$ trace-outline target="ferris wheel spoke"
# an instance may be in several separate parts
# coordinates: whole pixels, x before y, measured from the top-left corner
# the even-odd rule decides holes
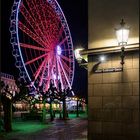
[[[53,22],[52,25],[47,27],[46,30],[46,35],[48,39],[48,41],[50,45],[50,46],[54,45],[56,39],[57,39],[56,35],[54,35],[54,27]],[[50,24],[52,23],[45,23],[47,24],[45,25]]]
[[[69,76],[69,72],[71,72],[71,71],[67,65],[63,60],[60,60],[62,64],[64,71],[65,69],[66,76],[69,77],[68,74]],[[70,78],[68,78],[68,79],[69,79]]]
[[[46,60],[45,58],[44,60],[39,67],[35,73],[35,81],[41,72],[44,64]]]
[[[45,33],[44,35],[45,28],[43,28],[41,21],[41,17],[40,19],[41,14],[40,16],[39,13],[36,8],[36,4],[31,0],[26,0],[27,4],[29,8],[30,12],[34,18],[34,20],[36,24],[37,27],[38,25],[38,28],[41,32],[41,34],[42,32],[44,37],[42,37],[46,40],[48,39],[45,39]]]
[[[53,27],[56,26],[57,21],[55,24],[54,20],[52,23],[52,20],[56,19],[54,18],[48,18],[50,19],[47,18],[49,14],[46,14],[45,10],[49,10],[46,8],[45,7],[43,1],[37,0],[38,1],[34,0],[36,1],[36,6],[38,10],[38,13],[40,13],[39,16],[40,14],[39,18],[40,16],[40,21],[37,21],[37,22],[40,26],[42,30],[42,33],[43,31],[45,38],[46,36],[46,42],[49,44],[48,47],[52,45],[53,44],[52,41],[52,36],[51,32],[53,31],[52,27],[53,25]],[[51,14],[55,11],[53,11],[50,13]],[[51,20],[51,24],[50,22]]]
[[[36,46],[23,43],[20,43],[20,47],[27,48],[35,50],[43,51],[47,52],[45,51],[50,51],[50,49],[41,48]]]
[[[49,62],[51,61],[47,60],[46,61],[46,62],[41,76],[39,84],[41,87],[43,80],[46,69],[48,69],[47,72],[48,75],[47,78],[45,77],[46,80],[48,80],[45,88],[45,92],[47,90],[49,86],[50,76],[50,71],[52,71],[52,66],[54,65],[49,65]],[[48,67],[46,67],[46,66],[48,62]],[[49,68],[49,66],[50,66],[50,67]]]
[[[71,59],[61,54],[60,57],[68,62],[71,62]]]
[[[32,63],[42,58],[47,56],[49,54],[44,54],[31,60],[26,62],[25,65],[31,64]]]
[[[45,22],[44,16],[43,18],[44,12],[43,14],[42,9],[43,7],[41,5],[40,0],[35,1],[37,0],[33,1],[30,2],[34,5],[33,9],[37,12],[33,13],[35,18],[36,24],[37,22],[38,26],[43,33],[43,38],[45,38],[45,27],[43,23],[43,19]]]
[[[67,37],[66,37],[57,45],[61,46],[64,42],[65,43],[66,40],[67,42]]]
[[[56,13],[55,13],[53,8],[47,3],[46,3],[43,5],[47,7],[48,8],[44,8],[43,12],[44,10],[45,20],[46,30],[48,26],[51,27],[49,26],[54,26],[52,27],[57,26],[58,28],[59,23],[61,23],[60,19],[58,18]]]
[[[62,89],[63,91],[64,87],[62,80],[62,76],[60,70],[61,70],[60,67],[58,60],[58,57],[56,60],[57,62],[58,72],[61,84],[62,84]]]
[[[54,11],[54,10],[50,5],[49,3],[44,3],[44,6],[48,8],[44,8],[45,18],[46,16],[46,21],[49,19],[53,19],[53,23],[56,23],[54,22],[58,23],[58,19],[59,20],[55,12]]]
[[[55,38],[54,41],[55,46],[57,46],[58,43],[59,45],[60,35],[61,37],[63,30],[62,32],[63,28],[62,26],[61,29],[56,31],[56,33],[57,33]],[[64,41],[65,43],[65,40]],[[63,44],[63,43],[62,42],[62,44]]]
[[[65,77],[67,83],[70,88],[71,88],[71,85],[70,84],[66,73],[60,60],[60,57],[58,60],[60,65]]]
[[[34,0],[26,0],[26,2],[29,8],[31,14],[33,15],[35,22],[39,23],[40,21],[39,16],[41,15],[38,15],[38,10],[37,12],[36,7],[33,1]]]
[[[58,33],[56,32],[58,32],[56,28],[58,28],[54,26],[56,25],[52,25],[55,23],[51,23],[53,24],[48,28],[47,29],[49,32],[47,34],[49,37],[50,44],[54,46],[56,45],[58,41],[58,36],[57,38]],[[48,24],[50,24],[49,22]]]
[[[66,71],[69,73],[69,71],[71,71],[69,66],[61,59],[60,61],[61,61]]]
[[[43,31],[45,31],[45,25],[46,25],[44,21],[45,21],[44,7],[42,1],[38,0],[34,0],[36,8],[37,12],[38,10],[39,17],[41,21],[41,26],[42,24]]]
[[[44,42],[30,30],[21,22],[19,20],[19,24],[18,24],[20,29],[30,37],[44,48],[44,46],[46,46]]]
[[[62,28],[60,28],[58,33],[57,35],[56,42],[56,46],[58,44],[59,40],[62,35],[63,31],[63,26],[60,27]]]
[[[49,86],[50,82],[49,84],[51,77],[51,72],[53,67],[52,66],[51,64],[50,66],[48,61],[48,79],[46,80],[48,80],[46,85],[45,90],[48,90]]]
[[[63,31],[63,27],[62,25],[59,31],[58,37],[60,37],[62,35]]]
[[[44,63],[42,72],[39,84],[40,87],[42,84],[44,75],[46,68],[46,61],[45,59],[45,63]]]
[[[38,27],[35,21],[29,12],[25,7],[23,3],[22,3],[20,7],[20,11],[26,20],[30,25],[38,37],[40,37],[45,41],[46,41],[45,37],[42,31],[40,30],[39,25]]]

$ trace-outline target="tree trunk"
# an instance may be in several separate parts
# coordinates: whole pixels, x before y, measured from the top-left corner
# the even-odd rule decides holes
[[[78,104],[78,100],[77,98],[77,102],[76,111],[77,117],[79,117],[79,109]]]
[[[64,97],[63,102],[63,118],[65,121],[66,117],[66,101]]]
[[[43,107],[42,111],[43,115],[42,113],[42,119],[43,123],[45,123],[46,117],[46,105],[45,107],[46,102],[44,100],[43,103]]]
[[[50,102],[50,116],[52,122],[54,119],[53,115],[52,102]]]
[[[8,132],[12,131],[12,105],[11,101],[7,100],[3,105],[4,115],[4,127],[6,132]]]

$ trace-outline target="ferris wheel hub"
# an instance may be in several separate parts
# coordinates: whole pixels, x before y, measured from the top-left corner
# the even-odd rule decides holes
[[[56,49],[56,53],[59,55],[61,55],[62,51],[61,47],[58,45],[57,45]]]

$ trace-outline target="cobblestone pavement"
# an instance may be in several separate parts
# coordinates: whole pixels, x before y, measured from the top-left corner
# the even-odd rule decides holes
[[[67,121],[60,120],[56,120],[54,121],[52,126],[48,129],[45,129],[39,132],[31,134],[25,135],[17,135],[13,136],[7,140],[87,140],[87,120],[85,119],[81,119],[77,118],[79,119],[65,120]]]

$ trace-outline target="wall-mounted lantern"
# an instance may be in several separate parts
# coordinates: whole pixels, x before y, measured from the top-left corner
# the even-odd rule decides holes
[[[120,26],[114,30],[116,30],[116,35],[118,43],[118,44],[121,48],[121,62],[120,62],[122,66],[122,70],[123,68],[124,60],[125,54],[124,53],[126,44],[127,45],[129,34],[129,28],[125,23],[123,19],[122,19],[120,23]]]

